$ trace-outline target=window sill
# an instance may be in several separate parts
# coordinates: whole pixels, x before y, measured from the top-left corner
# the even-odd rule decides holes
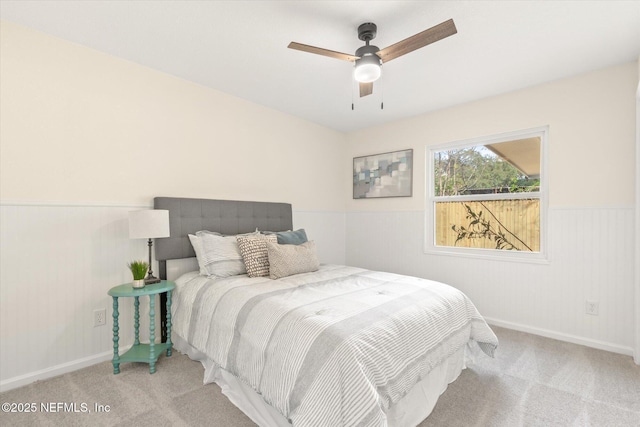
[[[462,257],[487,260],[492,261],[525,263],[547,265],[551,264],[548,254],[540,252],[531,253],[516,251],[501,251],[496,254],[497,250],[487,249],[475,249],[440,247],[425,247],[423,253],[430,255],[437,255],[458,257]]]

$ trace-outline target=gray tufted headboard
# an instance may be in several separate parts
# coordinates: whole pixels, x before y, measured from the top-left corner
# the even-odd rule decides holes
[[[214,231],[229,235],[252,232],[256,229],[272,231],[283,231],[292,229],[292,214],[291,205],[286,203],[257,202],[167,197],[155,197],[154,202],[154,209],[169,209],[170,227],[170,238],[155,239],[155,258],[162,263],[170,259],[176,259],[196,257],[187,234],[194,234],[198,231],[205,230]]]
[[[252,232],[258,229],[268,231],[284,231],[292,229],[292,205],[285,203],[258,202],[166,197],[155,197],[154,202],[154,209],[169,209],[170,237],[155,239],[155,257],[159,264],[159,277],[167,280],[167,260],[175,260],[195,257],[195,253],[187,234],[193,234],[201,230],[213,231],[228,235]],[[162,293],[160,297],[161,321],[161,332],[162,342],[166,342],[166,294]],[[193,265],[197,268],[197,262]]]

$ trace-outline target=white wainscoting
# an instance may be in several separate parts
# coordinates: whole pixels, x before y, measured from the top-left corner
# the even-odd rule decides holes
[[[309,240],[315,241],[320,263],[345,265],[346,261],[345,242],[346,224],[346,216],[344,212],[293,211],[293,225],[295,229],[304,228]]]
[[[77,206],[3,203],[0,207],[1,230],[0,263],[0,335],[1,339],[0,364],[0,388],[4,390],[102,361],[110,359],[113,354],[112,331],[112,299],[106,293],[112,287],[131,280],[126,264],[133,259],[148,259],[146,241],[128,239],[128,211],[147,208],[143,206]],[[123,322],[120,343],[123,348],[133,343],[132,331],[125,326],[132,317],[132,301],[120,298],[120,315]],[[93,311],[106,308],[107,319],[106,326],[93,327]],[[142,331],[148,331],[148,320],[141,324]],[[143,313],[146,305],[141,301]]]
[[[453,256],[427,254],[423,252],[424,215],[422,211],[400,212],[347,212],[347,264],[427,278],[451,284],[467,294],[490,323],[615,352],[632,355],[634,340],[634,237],[633,230],[634,212],[632,208],[583,208],[579,209],[551,209],[549,213],[550,232],[549,236],[550,264],[535,264],[510,261],[499,261]],[[585,300],[599,301],[599,316],[585,314]]]
[[[483,313],[492,323],[631,355],[633,344],[633,208],[588,209],[555,209],[550,211],[551,232],[550,237],[551,261],[548,265],[526,264],[424,254],[423,249],[423,212],[334,212],[294,211],[294,228],[305,228],[309,237],[317,242],[321,262],[347,264],[435,279],[454,285],[470,296]],[[147,259],[146,241],[128,239],[127,213],[146,206],[89,206],[3,203],[0,207],[0,389],[5,390],[110,359],[112,355],[112,300],[106,293],[110,287],[131,280],[125,264],[133,259]],[[132,344],[132,300],[120,299],[121,347]],[[93,311],[100,308],[107,310],[107,325],[93,328]],[[599,300],[600,316],[585,315],[586,299]],[[141,320],[145,321],[148,305],[143,299]],[[143,338],[149,326],[147,322],[140,325]]]
[[[15,203],[3,202],[0,206],[0,390],[6,390],[111,359],[113,353],[112,330],[112,299],[106,293],[112,287],[131,280],[126,264],[132,260],[149,258],[145,239],[133,240],[128,239],[128,211],[150,207],[146,206],[58,205],[39,203]],[[305,228],[310,238],[317,242],[321,262],[345,263],[345,212],[305,212],[294,212],[294,227]],[[132,323],[133,299],[120,297],[120,348],[128,348],[133,342]],[[148,299],[141,300],[141,339],[148,339]],[[106,326],[93,327],[93,311],[105,307],[107,315]],[[154,261],[154,272],[159,272]]]

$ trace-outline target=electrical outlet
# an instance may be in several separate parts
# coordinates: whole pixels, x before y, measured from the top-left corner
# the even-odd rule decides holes
[[[587,300],[586,303],[585,310],[586,314],[591,315],[595,315],[596,317],[599,313],[599,302],[597,301]]]
[[[94,327],[106,325],[106,310],[107,309],[103,308],[102,309],[98,309],[93,311],[94,317]]]

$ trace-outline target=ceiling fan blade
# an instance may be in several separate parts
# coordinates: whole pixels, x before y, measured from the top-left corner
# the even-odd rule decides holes
[[[457,31],[452,18],[444,22],[412,36],[385,48],[381,50],[377,53],[384,63],[396,58],[457,33]]]
[[[362,97],[370,95],[373,93],[373,82],[368,82],[370,83],[359,83],[359,89],[360,97]]]
[[[288,45],[288,48],[321,55],[341,60],[352,62],[356,61],[360,57],[352,55],[330,50],[293,42]]]

